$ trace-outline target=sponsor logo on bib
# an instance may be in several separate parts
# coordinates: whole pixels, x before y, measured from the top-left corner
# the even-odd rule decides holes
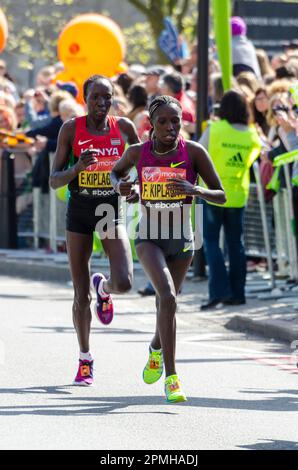
[[[186,199],[186,195],[176,194],[175,191],[169,189],[168,186],[171,178],[177,178],[186,179],[186,169],[177,168],[161,167],[144,167],[142,170],[142,199],[145,200],[165,201]]]
[[[99,158],[97,162],[87,167],[84,171],[80,172],[78,176],[79,184],[79,188],[112,188],[110,177],[110,173],[112,170],[116,162],[120,158],[107,157]]]

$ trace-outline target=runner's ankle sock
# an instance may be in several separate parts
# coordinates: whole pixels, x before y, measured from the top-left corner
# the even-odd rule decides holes
[[[93,360],[93,358],[90,352],[90,351],[86,352],[87,353],[80,352],[80,360],[85,361],[87,360],[88,361],[92,362]]]
[[[160,352],[161,354],[162,350],[163,349],[154,349],[150,344],[149,348],[150,352]]]
[[[103,279],[99,282],[98,287],[98,289],[97,290],[99,295],[103,298],[108,298],[110,294],[109,294],[104,291],[103,284],[106,280],[107,279]]]

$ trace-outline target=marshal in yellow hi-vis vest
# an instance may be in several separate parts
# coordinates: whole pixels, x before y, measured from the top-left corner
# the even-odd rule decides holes
[[[210,133],[208,150],[222,183],[226,195],[227,201],[222,207],[240,208],[245,206],[249,195],[250,175],[249,169],[260,153],[261,145],[255,126],[251,125],[247,130],[243,131],[237,130],[225,120],[221,120],[210,123]]]

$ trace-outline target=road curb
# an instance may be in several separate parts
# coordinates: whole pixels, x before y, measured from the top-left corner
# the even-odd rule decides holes
[[[230,319],[224,326],[228,329],[236,331],[247,331],[269,338],[289,343],[291,343],[298,340],[298,323],[282,320],[273,319],[261,320],[255,320],[241,315],[237,315]]]
[[[32,259],[28,255],[28,259],[20,258],[16,258],[0,257],[0,275],[15,277],[19,277],[30,280],[59,283],[59,282],[66,283],[71,281],[71,276],[69,266],[63,259],[56,261],[42,258],[36,259]],[[109,270],[108,260],[105,258],[100,259],[91,259],[91,272],[99,271],[108,274]],[[135,262],[133,271],[138,272],[142,271],[140,264]]]
[[[69,282],[71,279],[69,267],[64,265],[60,266],[53,263],[53,265],[47,263],[27,261],[23,260],[20,262],[17,260],[8,260],[2,261],[1,259],[0,270],[0,275],[16,277],[20,277],[25,279],[41,281],[56,282]]]

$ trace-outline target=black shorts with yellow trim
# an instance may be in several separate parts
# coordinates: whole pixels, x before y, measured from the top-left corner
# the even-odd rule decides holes
[[[104,233],[118,225],[123,223],[123,211],[121,199],[117,194],[107,198],[94,198],[86,196],[82,196],[77,194],[71,194],[68,204],[66,215],[66,230],[72,232],[83,234],[91,234],[96,230],[99,234]]]
[[[161,249],[165,257],[166,261],[170,261],[169,262],[181,259],[188,259],[193,257],[194,253],[194,240],[192,234],[186,237],[181,234],[181,238],[173,238],[171,233],[168,238],[153,237],[148,234],[148,236],[141,235],[139,232],[139,225],[136,229],[137,236],[135,240],[135,246],[139,245],[144,242],[148,242],[157,246]]]

